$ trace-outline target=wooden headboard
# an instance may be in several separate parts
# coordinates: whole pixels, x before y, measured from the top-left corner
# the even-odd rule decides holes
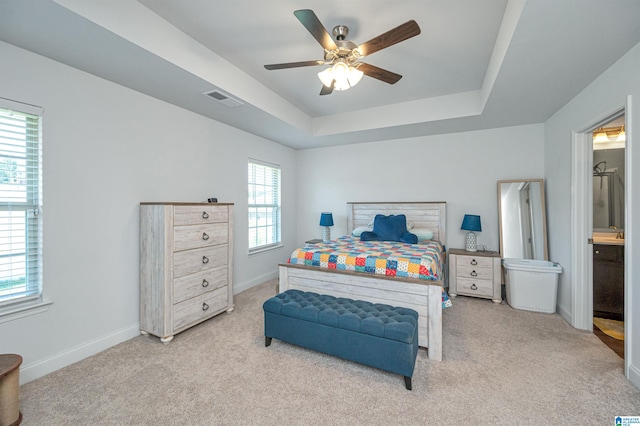
[[[426,228],[432,230],[434,234],[433,238],[439,240],[446,245],[446,202],[348,202],[348,233],[351,233],[355,228],[368,225],[373,222],[376,214],[390,215],[405,214],[408,222],[414,222],[414,228]]]

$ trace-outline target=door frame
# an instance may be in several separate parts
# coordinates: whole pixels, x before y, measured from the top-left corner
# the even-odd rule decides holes
[[[571,235],[572,253],[571,266],[572,270],[571,291],[572,295],[571,324],[578,329],[593,331],[593,245],[588,242],[593,236],[593,214],[592,210],[593,196],[593,131],[616,117],[625,114],[625,131],[626,135],[625,152],[625,238],[624,253],[625,259],[630,259],[629,244],[628,238],[631,237],[630,208],[632,202],[631,165],[631,129],[629,125],[632,97],[627,95],[626,102],[601,115],[579,130],[572,132],[572,158]],[[632,262],[624,261],[625,299],[625,317],[631,317],[630,289],[629,280],[633,266]],[[631,346],[632,333],[629,332],[629,323],[625,321],[625,376],[629,378],[629,357],[628,351]]]

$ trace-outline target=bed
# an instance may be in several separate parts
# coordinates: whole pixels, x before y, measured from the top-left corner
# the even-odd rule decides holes
[[[328,269],[323,267],[288,263],[279,265],[279,292],[295,289],[366,301],[410,308],[415,310],[419,313],[418,326],[419,347],[427,348],[429,359],[436,361],[442,361],[442,323],[443,289],[446,277],[445,257],[443,253],[435,275],[426,280],[407,276],[388,276],[343,269]],[[348,232],[350,236],[354,229],[369,226],[377,214],[390,215],[405,214],[408,224],[412,223],[414,229],[430,229],[433,233],[432,239],[439,241],[446,247],[446,202],[349,202],[348,207]]]

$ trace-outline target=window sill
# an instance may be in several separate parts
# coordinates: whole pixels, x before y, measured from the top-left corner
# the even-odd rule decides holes
[[[49,300],[40,300],[34,303],[27,303],[19,305],[7,307],[0,310],[0,323],[6,322],[37,314],[45,312],[48,310],[53,301]]]
[[[249,256],[260,254],[271,251],[272,250],[279,249],[283,247],[283,244],[279,244],[255,250],[253,250],[248,252]]]

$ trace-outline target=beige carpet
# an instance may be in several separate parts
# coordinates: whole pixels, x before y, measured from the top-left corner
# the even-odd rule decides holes
[[[594,317],[593,322],[596,327],[609,336],[618,340],[624,340],[624,322],[615,320]]]
[[[149,336],[140,336],[21,387],[21,406],[25,425],[393,425],[537,425],[560,424],[602,425],[613,424],[614,415],[640,415],[640,392],[623,377],[623,361],[593,334],[573,329],[558,315],[516,310],[505,304],[497,305],[488,300],[458,297],[444,314],[444,362],[431,362],[423,349],[419,353],[411,392],[405,389],[402,377],[275,341],[268,348],[264,347],[262,302],[275,293],[275,282],[269,282],[236,296],[236,309],[180,334],[168,346]]]

